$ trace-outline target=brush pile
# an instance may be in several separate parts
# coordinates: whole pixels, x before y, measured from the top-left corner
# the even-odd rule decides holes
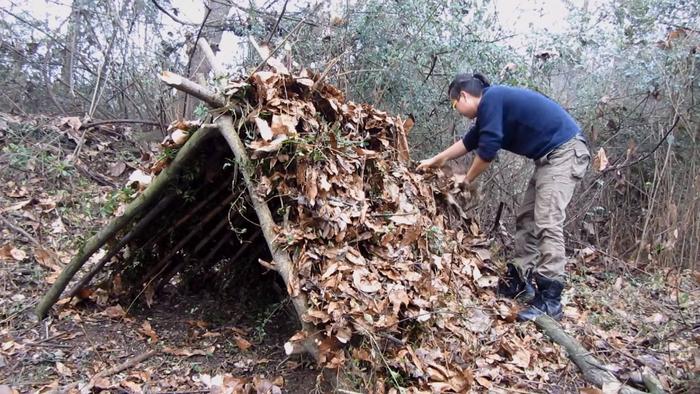
[[[330,368],[354,368],[373,377],[364,386],[380,393],[392,387],[408,387],[435,392],[465,392],[476,382],[483,388],[517,385],[518,378],[537,380],[548,376],[543,369],[562,369],[565,359],[541,337],[522,336],[513,324],[513,304],[495,297],[496,273],[488,258],[487,243],[477,224],[468,217],[469,195],[460,191],[450,168],[427,174],[417,174],[409,162],[406,134],[414,122],[391,116],[368,105],[346,101],[342,92],[306,70],[294,76],[279,64],[274,71],[258,71],[247,78],[230,81],[223,91],[229,108],[240,108],[233,122],[253,160],[257,194],[269,202],[275,219],[277,240],[289,253],[294,267],[286,288],[290,296],[305,294],[308,310],[300,318],[318,331],[297,333],[286,346],[288,351],[309,336],[316,335],[321,364]],[[259,261],[264,267],[275,270],[275,261]],[[176,130],[173,140],[182,135]]]
[[[161,153],[133,182],[149,184],[149,177],[161,173],[114,222],[92,238],[70,264],[38,310],[41,316],[87,258],[112,237],[110,251],[74,289],[75,295],[109,259],[126,246],[130,253],[108,265],[114,294],[134,296],[150,304],[166,284],[181,285],[191,290],[205,286],[232,294],[231,289],[242,289],[234,297],[253,298],[273,290],[291,298],[303,327],[284,346],[289,354],[314,346],[314,356],[323,367],[336,368],[360,389],[380,393],[408,387],[414,392],[458,392],[499,387],[520,387],[526,381],[546,381],[549,373],[565,367],[567,359],[540,334],[513,324],[514,304],[496,297],[497,269],[489,259],[488,244],[477,223],[466,214],[474,199],[459,188],[458,176],[449,168],[424,174],[416,173],[410,161],[406,136],[414,121],[395,117],[367,105],[346,100],[342,92],[309,71],[292,74],[282,64],[268,62],[272,69],[229,81],[213,92],[197,86],[200,97],[207,97],[221,135],[195,122],[175,121]],[[164,76],[167,84],[186,83],[171,75]],[[269,272],[277,271],[277,280],[259,280]],[[237,157],[233,161],[227,142]]]

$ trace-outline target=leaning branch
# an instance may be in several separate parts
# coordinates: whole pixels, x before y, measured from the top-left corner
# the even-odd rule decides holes
[[[293,264],[288,254],[276,241],[275,224],[269,207],[264,199],[257,193],[253,173],[254,167],[246,152],[243,144],[233,125],[233,118],[229,115],[225,115],[218,118],[216,122],[222,134],[231,148],[239,168],[243,175],[247,190],[258,218],[262,232],[274,261],[274,268],[280,275],[289,289],[293,287],[289,285],[293,280]],[[311,333],[315,330],[308,323],[304,322],[303,317],[307,311],[307,300],[303,293],[291,290],[290,295],[295,309],[302,323],[302,327],[307,333]],[[305,349],[318,361],[319,357],[318,348],[311,338],[304,345]]]
[[[123,124],[141,124],[153,126],[157,126],[163,128],[166,126],[159,122],[147,120],[133,119],[113,119],[111,120],[105,120],[88,123],[83,125],[82,128],[87,129],[94,128],[102,125]]]
[[[152,183],[142,194],[129,204],[123,215],[115,218],[111,223],[87,240],[70,262],[63,270],[52,286],[43,297],[36,309],[36,315],[41,319],[45,317],[49,309],[53,306],[74,276],[93,254],[162,196],[170,182],[176,178],[177,174],[183,169],[186,162],[208,136],[213,134],[212,128],[200,128],[198,132],[195,132],[180,150],[170,166],[164,170],[154,179]]]
[[[69,291],[68,296],[72,297],[76,296],[107,263],[129,242],[144,231],[171,202],[175,199],[175,195],[170,195],[159,201],[157,205],[146,214],[130,231],[125,237],[120,240],[118,244],[112,247],[109,253],[102,258],[85,276],[80,279],[73,289]]]

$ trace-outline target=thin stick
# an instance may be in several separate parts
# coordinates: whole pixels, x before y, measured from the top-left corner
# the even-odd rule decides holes
[[[228,185],[228,179],[226,182],[222,182],[222,184],[218,187],[205,199],[201,201],[193,208],[179,219],[170,228],[171,231],[167,232],[164,231],[159,233],[154,237],[149,240],[142,248],[147,248],[156,243],[157,243],[188,220],[219,195],[220,192],[225,189]]]
[[[278,27],[280,22],[284,15],[286,11],[287,3],[288,5],[288,0],[285,0],[283,7],[280,14],[275,23],[265,43],[269,46],[270,43]]]
[[[629,163],[621,163],[620,165],[608,167],[600,173],[603,174],[613,171],[619,170],[623,168],[629,167],[647,159],[649,157],[657,150],[675,128],[679,122],[682,116],[677,115],[671,127],[667,130],[654,148],[638,159]]]
[[[651,218],[653,214],[656,201],[657,195],[661,187],[662,179],[667,167],[668,162],[670,157],[671,149],[671,145],[668,145],[667,150],[661,171],[658,174],[658,182],[655,182],[656,184],[652,194],[640,239],[640,244],[634,261],[634,265],[637,266],[642,253],[645,246],[648,229]]]
[[[93,388],[95,384],[98,379],[110,376],[116,374],[125,370],[133,367],[137,365],[143,361],[159,353],[157,350],[151,350],[136,356],[112,368],[103,371],[98,373],[92,377],[85,387],[80,387],[79,392],[89,392]]]
[[[211,12],[211,8],[205,4],[206,12],[201,24],[198,30],[195,40],[192,52],[189,57],[186,69],[185,75],[190,78],[190,73],[192,60],[195,56],[195,53],[197,49],[197,44],[201,36],[201,34],[208,18],[209,18]],[[185,118],[187,114],[187,109],[188,93],[184,92],[185,94],[182,113],[180,117]],[[198,66],[195,71],[200,67]]]
[[[278,50],[283,47],[284,43],[301,27],[306,19],[306,16],[290,31],[290,33],[286,35],[277,47],[273,50],[271,50],[267,56],[263,56],[262,53],[259,53],[264,60],[252,71],[251,75],[258,71],[271,57],[275,55]],[[315,8],[313,12],[317,11]],[[254,41],[251,36],[250,38]],[[323,3],[319,3],[319,5],[321,4]]]
[[[145,287],[149,284],[166,268],[169,261],[179,250],[193,238],[200,233],[202,227],[206,224],[221,211],[228,206],[229,203],[235,199],[236,195],[233,193],[220,202],[218,206],[213,209],[192,228],[189,233],[176,244],[167,255],[163,257],[159,262],[145,277],[148,283]]]
[[[497,213],[495,218],[494,223],[490,231],[492,233],[497,229],[500,223],[501,218],[504,206],[504,202],[501,201],[497,210]]]
[[[9,227],[22,235],[32,242],[34,244],[39,247],[41,247],[41,245],[37,240],[24,230],[21,228],[15,225],[8,220],[2,215],[0,213],[0,220],[6,224]]]
[[[94,377],[105,377],[113,375],[132,367],[149,358],[157,354],[159,352],[156,350],[150,350],[124,362],[124,363],[118,365],[105,371],[99,373]]]
[[[142,124],[155,126],[162,127],[166,127],[162,123],[154,121],[135,119],[113,119],[111,120],[106,120],[88,123],[83,125],[83,127],[88,129],[103,125],[116,124]]]

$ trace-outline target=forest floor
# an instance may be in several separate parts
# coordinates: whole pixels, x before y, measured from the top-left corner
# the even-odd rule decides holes
[[[286,299],[259,301],[224,298],[206,291],[187,292],[167,287],[150,308],[138,303],[132,306],[99,296],[82,301],[63,299],[46,320],[37,321],[33,309],[83,240],[103,226],[123,204],[129,189],[123,188],[130,173],[155,149],[151,148],[158,136],[147,137],[131,129],[104,127],[83,131],[77,119],[20,118],[0,113],[0,251],[0,392],[85,392],[105,390],[113,392],[208,392],[223,388],[245,387],[252,392],[328,392],[328,383],[307,357],[285,355],[282,345],[298,328]],[[624,382],[634,384],[645,367],[655,372],[667,390],[674,392],[699,392],[700,384],[700,273],[673,269],[654,269],[652,264],[633,267],[590,246],[576,251],[570,265],[571,282],[565,293],[565,317],[561,325]],[[597,391],[584,382],[576,366],[570,363],[550,372],[548,381],[521,381],[514,387],[475,386],[476,390],[495,392],[617,392],[612,388]],[[534,325],[526,323],[522,329],[541,337]],[[145,357],[140,363],[127,364],[136,357]]]

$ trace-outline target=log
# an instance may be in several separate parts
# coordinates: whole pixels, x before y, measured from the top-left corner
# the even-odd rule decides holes
[[[616,384],[620,386],[619,394],[640,394],[644,392],[627,385],[624,385],[610,372],[576,340],[565,332],[557,322],[547,315],[543,315],[534,320],[535,325],[554,342],[563,347],[566,351],[568,356],[580,369],[586,381],[594,385],[601,387],[607,384]]]
[[[52,286],[44,295],[35,310],[37,317],[42,320],[51,308],[59,298],[71,280],[89,258],[116,234],[131,222],[155,202],[163,193],[169,184],[184,167],[185,163],[208,137],[214,134],[210,127],[206,127],[193,134],[182,147],[170,165],[160,173],[143,193],[128,205],[123,215],[116,218],[96,234],[89,238],[70,262],[62,271]]]
[[[647,388],[651,394],[664,394],[667,392],[663,388],[662,384],[658,378],[649,367],[644,367],[641,373],[642,380]]]

